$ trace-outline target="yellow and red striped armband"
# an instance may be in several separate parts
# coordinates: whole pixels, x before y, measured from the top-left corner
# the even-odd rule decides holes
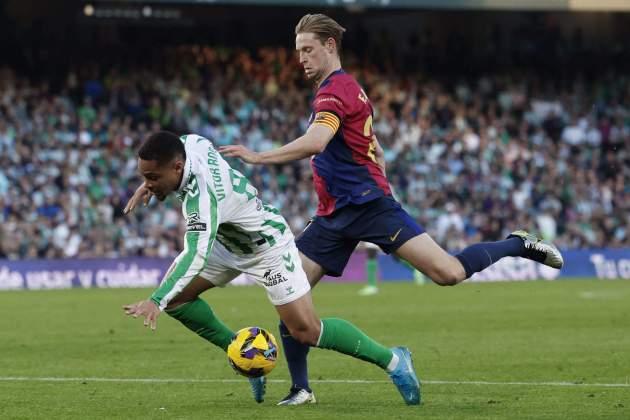
[[[336,133],[339,128],[340,124],[340,120],[337,115],[331,112],[325,111],[321,111],[316,114],[312,124],[321,124],[327,126],[333,130],[333,133]]]

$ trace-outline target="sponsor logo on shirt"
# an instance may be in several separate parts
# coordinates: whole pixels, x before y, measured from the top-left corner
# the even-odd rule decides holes
[[[199,216],[197,212],[192,212],[188,215],[187,222],[187,226],[186,230],[189,231],[196,232],[201,231],[205,231],[207,228],[207,224],[200,221]]]
[[[339,105],[342,105],[342,102],[338,99],[334,97],[322,97],[317,99],[316,98],[315,104],[317,105],[321,103],[327,102],[331,102],[335,103]]]

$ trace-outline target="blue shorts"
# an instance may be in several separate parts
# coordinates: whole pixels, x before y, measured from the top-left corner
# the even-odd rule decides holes
[[[296,239],[296,244],[299,251],[324,268],[327,274],[336,277],[341,276],[349,260],[359,241],[371,242],[377,245],[388,254],[395,251],[407,241],[412,238],[425,232],[424,228],[417,224],[401,206],[397,201],[390,196],[385,196],[360,205],[350,204],[337,210],[329,216],[316,216]]]

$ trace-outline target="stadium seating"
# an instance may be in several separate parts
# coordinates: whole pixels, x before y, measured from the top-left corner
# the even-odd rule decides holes
[[[68,72],[62,85],[53,88],[48,80],[26,80],[8,68],[0,71],[0,258],[123,256],[133,255],[172,256],[181,248],[183,227],[176,200],[171,199],[161,211],[141,210],[129,216],[122,216],[122,207],[139,182],[134,152],[145,134],[162,128],[181,133],[199,133],[219,144],[242,143],[259,151],[274,148],[299,136],[308,126],[310,91],[290,50],[266,47],[255,52],[189,46],[168,51],[168,65],[125,68],[87,67]],[[387,172],[396,195],[415,218],[443,245],[452,251],[472,242],[499,239],[516,228],[534,229],[563,248],[630,247],[630,200],[628,164],[630,137],[630,78],[609,76],[588,84],[576,77],[569,92],[537,83],[536,74],[491,74],[466,81],[400,75],[350,64],[347,68],[363,84],[375,108],[375,133],[386,150]],[[279,207],[295,232],[301,231],[316,205],[308,159],[291,165],[241,168],[259,190],[263,199]]]

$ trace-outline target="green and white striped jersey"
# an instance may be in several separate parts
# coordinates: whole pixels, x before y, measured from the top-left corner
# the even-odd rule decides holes
[[[285,220],[274,207],[263,203],[257,196],[257,191],[239,171],[232,169],[216,150],[208,139],[193,134],[180,137],[185,146],[186,160],[182,182],[176,192],[182,203],[182,212],[186,220],[185,248],[174,261],[174,265],[151,298],[162,310],[202,270],[211,252],[214,241],[219,241],[229,252],[239,255],[259,254],[277,246],[282,247],[294,238]]]

